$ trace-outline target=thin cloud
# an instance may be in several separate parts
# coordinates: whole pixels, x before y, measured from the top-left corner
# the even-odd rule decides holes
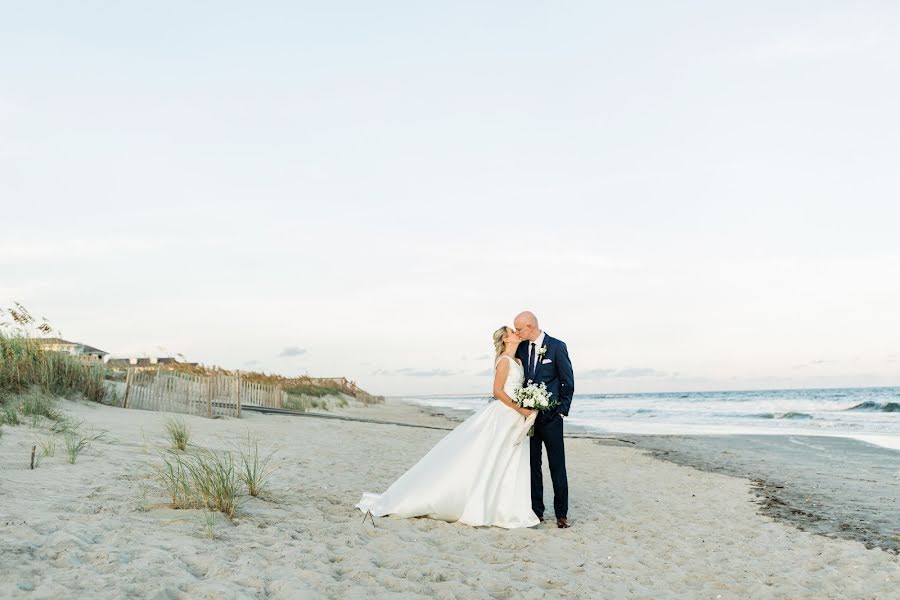
[[[471,356],[464,354],[460,357],[460,361],[472,360],[481,361],[490,359],[492,355],[486,353],[475,356]]]
[[[585,371],[581,371],[576,374],[577,377],[589,379],[616,379],[656,377],[668,377],[678,375],[672,373],[651,368],[633,367],[618,369],[598,368]]]
[[[380,376],[398,376],[421,377],[446,377],[459,374],[459,371],[438,368],[432,369],[401,368],[392,370],[380,369],[373,372],[373,375]]]
[[[285,348],[284,348],[278,356],[281,357],[295,357],[304,355],[307,353],[307,349],[296,346],[290,346]]]

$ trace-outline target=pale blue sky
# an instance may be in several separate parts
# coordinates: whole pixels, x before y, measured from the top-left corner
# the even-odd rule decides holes
[[[821,2],[461,3],[258,3],[0,2],[0,306],[17,300],[51,319],[64,335],[121,355],[179,351],[192,360],[229,367],[350,376],[372,391],[389,394],[487,391],[491,331],[526,307],[537,312],[548,332],[569,342],[580,392],[900,384],[900,193],[900,6],[892,2]]]

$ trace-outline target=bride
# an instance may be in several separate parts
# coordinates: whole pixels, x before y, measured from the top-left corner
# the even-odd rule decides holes
[[[364,493],[357,507],[378,517],[390,514],[406,518],[422,516],[474,526],[495,526],[510,529],[537,525],[540,521],[532,510],[530,494],[530,463],[527,433],[537,415],[536,411],[518,407],[512,398],[516,389],[522,385],[524,369],[514,356],[521,339],[512,328],[503,326],[493,334],[496,355],[493,400],[454,429],[382,494]]]

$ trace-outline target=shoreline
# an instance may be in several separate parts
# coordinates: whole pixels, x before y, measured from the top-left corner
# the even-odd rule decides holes
[[[646,451],[654,458],[712,473],[720,473],[747,479],[753,483],[760,512],[805,531],[827,537],[854,540],[862,543],[868,548],[877,548],[900,555],[900,451],[859,439],[841,436],[780,434],[635,434],[611,431],[599,432],[593,429],[567,424],[566,431],[578,434],[597,434],[598,443],[615,444],[617,440],[634,443],[634,447]],[[468,417],[472,411],[423,405],[395,400],[416,408],[427,414],[459,422]]]
[[[550,522],[524,529],[475,528],[429,519],[379,518],[365,521],[354,506],[363,492],[381,492],[446,435],[454,420],[395,403],[334,409],[323,414],[404,423],[413,427],[345,420],[245,413],[241,419],[181,415],[191,432],[189,451],[232,451],[252,434],[263,452],[273,451],[275,471],[263,496],[243,498],[233,521],[215,513],[214,540],[205,534],[201,509],[173,509],[151,471],[170,444],[164,429],[169,413],[127,409],[84,402],[61,401],[59,408],[89,431],[107,431],[70,465],[61,449],[30,471],[27,459],[35,439],[48,433],[25,424],[3,428],[0,447],[0,598],[97,597],[190,597],[359,598],[395,595],[411,598],[651,597],[656,598],[891,598],[900,579],[900,557],[850,540],[813,535],[760,512],[753,500],[754,484],[747,479],[683,466],[651,456],[647,450],[605,440],[572,438],[566,441],[572,527],[561,531]]]
[[[900,387],[776,390],[750,390],[723,392],[678,392],[603,394],[575,394],[578,406],[566,425],[571,430],[577,426],[587,431],[640,436],[651,435],[784,435],[837,437],[854,439],[886,448],[900,451],[900,401]],[[466,396],[433,395],[429,396],[394,396],[396,400],[422,406],[437,407],[447,406],[475,411],[488,399],[480,395]]]

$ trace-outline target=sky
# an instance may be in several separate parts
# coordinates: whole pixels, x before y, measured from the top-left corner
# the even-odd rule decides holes
[[[900,385],[900,56],[900,6],[895,2],[442,2],[0,2],[0,307],[19,301],[69,338],[124,357],[181,354],[188,360],[235,369],[351,378],[371,392],[392,395],[490,393],[493,331],[525,309],[535,311],[545,332],[568,343],[579,393]]]

